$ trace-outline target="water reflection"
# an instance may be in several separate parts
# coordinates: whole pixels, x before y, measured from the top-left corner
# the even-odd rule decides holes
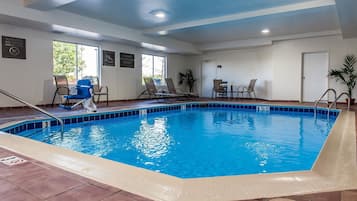
[[[217,126],[221,126],[222,124],[235,125],[239,124],[242,125],[242,124],[247,125],[250,129],[255,130],[255,120],[251,114],[247,113],[234,112],[224,111],[219,111],[215,112],[212,112],[213,118],[213,124],[215,124]]]
[[[258,164],[261,168],[261,172],[264,173],[267,171],[265,168],[268,164],[270,158],[274,158],[275,156],[280,154],[278,146],[267,142],[246,142],[245,145],[246,149],[250,151],[255,158],[255,159],[258,163]]]
[[[97,125],[93,125],[90,129],[89,139],[90,143],[95,145],[94,147],[93,154],[91,155],[99,156],[103,156],[111,152],[114,146],[112,146],[110,139],[109,140],[106,131],[105,133],[105,128],[102,126]]]
[[[138,132],[137,130],[134,135],[132,140],[132,144],[136,149],[147,157],[152,158],[158,158],[163,156],[167,154],[169,150],[172,139],[167,130],[167,117],[163,117],[159,118],[156,118],[151,125],[146,119],[141,121],[141,124]]]
[[[114,147],[112,143],[105,130],[104,126],[98,125],[92,125],[88,127],[78,127],[72,128],[67,131],[63,134],[63,139],[57,131],[54,135],[50,135],[54,137],[48,139],[47,143],[57,145],[65,148],[82,152],[90,154],[96,156],[103,156],[111,152]]]
[[[63,134],[63,138],[59,133],[60,132],[55,132],[49,135],[53,137],[48,138],[46,142],[50,144],[52,144],[60,146],[68,149],[81,151],[80,150],[82,149],[77,149],[82,147],[81,144],[81,140],[79,139],[83,132],[83,128],[79,127],[75,127],[77,128],[72,128],[67,131]]]
[[[58,129],[52,132],[48,131],[42,135],[33,135],[39,138],[43,136],[51,136],[48,143],[57,145],[85,153],[90,154],[163,173],[186,178],[198,177],[279,172],[311,169],[328,132],[330,122],[325,119],[319,119],[315,121],[311,115],[303,114],[257,113],[252,111],[209,110],[201,109],[197,110],[164,114],[151,114],[145,117],[125,118],[108,121],[93,122],[68,126],[63,139],[60,138],[60,134],[53,135]]]

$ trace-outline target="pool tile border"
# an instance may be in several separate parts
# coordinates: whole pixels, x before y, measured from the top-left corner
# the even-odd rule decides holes
[[[79,175],[141,195],[154,200],[164,200],[168,201],[177,200],[183,201],[200,200],[243,200],[269,198],[305,194],[356,189],[356,177],[357,179],[355,160],[355,114],[351,112],[340,111],[335,124],[323,149],[322,154],[319,159],[319,166],[308,172],[297,172],[280,174],[235,176],[198,179],[188,179],[182,180],[166,175],[153,172],[149,172],[139,168],[131,167],[115,162],[75,152],[13,135],[9,135],[0,132],[1,142],[1,146],[49,164],[62,168]],[[78,161],[78,166],[74,166],[73,161]],[[62,160],[57,160],[60,155]],[[43,152],[44,148],[49,151]]]
[[[188,109],[211,108],[233,109],[244,110],[254,110],[258,112],[260,107],[266,108],[262,112],[278,113],[281,112],[305,113],[309,114],[314,113],[314,107],[298,106],[287,106],[259,104],[246,104],[219,102],[213,102],[215,103],[207,102],[200,102],[198,103],[190,103],[178,104],[159,106],[149,107],[134,109],[128,109],[115,111],[95,113],[71,116],[65,117],[61,117],[65,125],[72,124],[95,121],[110,119],[127,117],[134,116],[139,116],[142,114],[149,114],[162,112],[183,110]],[[59,121],[48,119],[41,119],[37,120],[28,120],[5,127],[0,129],[0,131],[7,133],[14,134],[18,134],[25,131],[59,125]],[[317,115],[327,115],[329,110],[325,108],[317,108]],[[335,117],[340,113],[340,110],[335,109],[330,111],[330,116]]]

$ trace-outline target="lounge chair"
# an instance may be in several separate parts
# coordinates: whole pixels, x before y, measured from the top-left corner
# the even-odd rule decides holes
[[[56,88],[53,98],[52,103],[51,105],[53,106],[57,95],[61,96],[60,97],[65,95],[69,95],[70,91],[68,84],[68,81],[66,76],[64,75],[54,75],[54,77]]]
[[[79,100],[78,102],[71,106],[65,105],[61,105],[59,106],[65,109],[70,110],[71,110],[78,106],[82,104],[85,109],[89,112],[96,112],[96,106],[93,102],[92,98],[93,96],[92,89],[93,91],[93,85],[91,84],[91,80],[87,79],[81,79],[83,80],[78,80],[76,86],[77,94],[73,95],[67,95],[63,97],[67,100]]]
[[[251,79],[249,83],[248,87],[242,86],[244,87],[239,87],[238,90],[238,98],[240,93],[242,96],[240,97],[244,97],[244,93],[248,94],[248,97],[251,98],[252,98],[251,94],[253,93],[255,99],[256,99],[255,88],[255,86],[257,79]]]
[[[188,92],[178,92],[178,90],[176,90],[174,83],[172,79],[173,78],[166,78],[165,80],[167,87],[169,93],[171,94],[175,94],[179,96],[190,97],[197,97],[198,95],[194,93]]]
[[[94,101],[97,103],[99,103],[101,95],[102,96],[106,96],[106,104],[108,107],[109,101],[109,93],[108,86],[101,86],[99,82],[99,78],[96,76],[87,76],[83,78],[86,79],[90,79],[93,86],[93,101]],[[96,97],[97,95],[97,100],[95,101],[95,95]]]
[[[144,78],[144,81],[146,89],[147,94],[151,97],[163,98],[168,97],[166,98],[173,97],[178,97],[178,95],[177,94],[173,94],[168,92],[159,92],[157,89],[153,79],[151,78]]]
[[[227,89],[227,82],[225,82],[220,79],[214,79],[213,81],[212,98],[216,98],[217,96],[226,97],[228,96]]]

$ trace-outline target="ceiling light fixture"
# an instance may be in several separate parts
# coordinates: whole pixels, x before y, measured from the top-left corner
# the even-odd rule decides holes
[[[168,33],[168,31],[162,30],[164,31],[159,31],[158,34],[161,35],[167,35]]]
[[[83,37],[87,38],[94,39],[98,40],[101,39],[101,35],[98,33],[88,31],[84,30],[78,29],[73,28],[59,25],[51,25],[52,29],[53,32],[64,33],[69,34],[75,36]]]
[[[165,11],[159,10],[154,10],[156,11],[152,11],[151,14],[158,18],[162,19],[166,18],[167,15]]]
[[[270,30],[268,29],[264,29],[260,32],[263,34],[269,34],[270,32]]]
[[[142,41],[141,45],[142,47],[153,50],[158,51],[166,51],[167,49],[166,47],[158,45],[147,43],[143,43]]]

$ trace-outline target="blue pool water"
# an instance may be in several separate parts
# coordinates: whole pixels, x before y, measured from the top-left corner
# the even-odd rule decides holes
[[[189,178],[236,175],[310,170],[318,155],[334,122],[336,117],[327,118],[321,114],[316,120],[312,113],[264,112],[257,112],[253,110],[245,110],[222,108],[196,108],[183,111],[172,111],[149,114],[145,117],[135,116],[96,121],[66,125],[63,139],[58,132],[58,126],[43,130],[32,130],[23,132],[18,135],[29,136],[33,139],[69,149],[155,171],[183,178]]]

